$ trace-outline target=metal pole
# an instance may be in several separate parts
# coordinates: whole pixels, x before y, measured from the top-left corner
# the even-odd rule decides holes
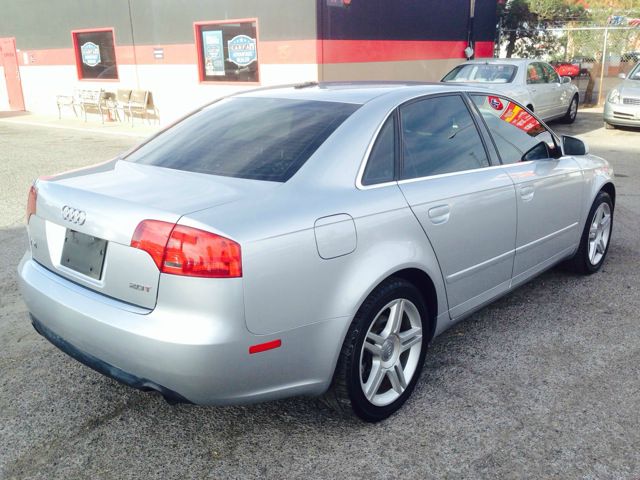
[[[608,35],[608,28],[609,27],[605,28],[604,37],[603,51],[602,56],[600,77],[598,94],[597,105],[600,105],[602,94],[604,74],[606,58],[607,49]]]

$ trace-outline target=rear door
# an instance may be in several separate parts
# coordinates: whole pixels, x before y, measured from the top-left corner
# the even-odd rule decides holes
[[[528,113],[520,106],[502,97],[472,94],[471,98],[485,120],[508,174],[515,184],[518,216],[516,250],[513,275],[514,284],[520,283],[548,267],[574,250],[580,237],[579,219],[582,202],[582,173],[578,164],[572,157],[562,156],[552,134],[532,115]],[[499,103],[502,108],[495,108]]]
[[[560,77],[550,64],[539,62],[545,73],[544,79],[546,83],[550,97],[550,103],[549,116],[562,116],[567,110],[569,102],[571,99],[568,94],[568,84],[563,85],[560,81]]]
[[[399,186],[426,234],[425,241],[430,241],[436,254],[445,282],[451,317],[456,318],[486,302],[509,287],[513,265],[516,225],[516,202],[513,182],[500,166],[492,165],[484,143],[465,100],[460,94],[425,97],[400,107],[402,152]]]
[[[534,110],[537,115],[543,118],[548,118],[553,115],[554,110],[553,99],[553,93],[550,85],[547,80],[547,74],[541,62],[533,62],[528,64],[527,69],[527,87],[534,104]]]

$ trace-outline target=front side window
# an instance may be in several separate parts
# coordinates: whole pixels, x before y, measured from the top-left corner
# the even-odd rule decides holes
[[[126,160],[143,164],[207,174],[250,179],[284,182],[288,180],[350,115],[358,109],[359,105],[345,103],[271,98],[231,97],[219,101],[196,112],[143,145],[128,156]]]
[[[195,29],[200,81],[249,82],[259,82],[258,55],[257,21],[253,20],[246,21],[233,21],[196,23]]]
[[[478,131],[470,113],[462,97],[458,95],[429,98],[408,104],[401,108],[401,126],[403,145],[403,164],[402,179],[407,179],[474,169],[489,166],[489,161]]]
[[[557,149],[552,134],[538,121],[536,117],[517,104],[503,97],[492,95],[485,95],[475,94],[471,96],[485,121],[498,150],[503,163],[515,163],[521,161],[542,159],[551,157]]]
[[[640,63],[635,66],[635,67],[630,73],[628,77],[631,80],[640,80]]]
[[[85,31],[76,31],[72,32],[73,43],[75,52],[77,70],[79,79],[87,79],[106,80],[118,79],[117,65],[115,51],[114,34],[112,29],[101,29],[103,30]]]
[[[545,82],[548,83],[560,83],[559,76],[558,74],[552,66],[548,64],[544,63],[540,64],[543,69],[545,73]]]

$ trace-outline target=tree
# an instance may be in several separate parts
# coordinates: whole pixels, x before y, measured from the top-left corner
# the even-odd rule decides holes
[[[587,19],[588,14],[584,7],[578,2],[581,0],[509,0],[498,4],[499,29],[506,34],[506,55],[508,59],[514,54],[525,57],[557,54],[561,48],[566,48],[566,41],[561,36],[548,29],[561,27],[570,22]]]

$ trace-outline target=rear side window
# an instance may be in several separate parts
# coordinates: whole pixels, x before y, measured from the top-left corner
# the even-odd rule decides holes
[[[478,108],[485,121],[498,150],[503,163],[513,163],[525,160],[534,160],[544,158],[549,158],[550,151],[554,151],[556,147],[553,137],[549,131],[539,122],[535,116],[529,113],[522,107],[503,97],[492,95],[474,95],[470,96]]]
[[[466,105],[459,95],[428,98],[401,107],[401,118],[403,145],[403,170],[401,178],[406,179],[475,169],[489,166],[489,161],[478,131]]]
[[[193,114],[138,149],[125,159],[138,163],[207,174],[269,181],[284,182],[294,175],[298,170],[320,146],[359,106],[345,103],[267,98],[234,97],[217,102]]]
[[[370,155],[363,175],[362,182],[363,185],[369,185],[393,181],[395,174],[395,125],[394,116],[389,117],[380,131]]]

